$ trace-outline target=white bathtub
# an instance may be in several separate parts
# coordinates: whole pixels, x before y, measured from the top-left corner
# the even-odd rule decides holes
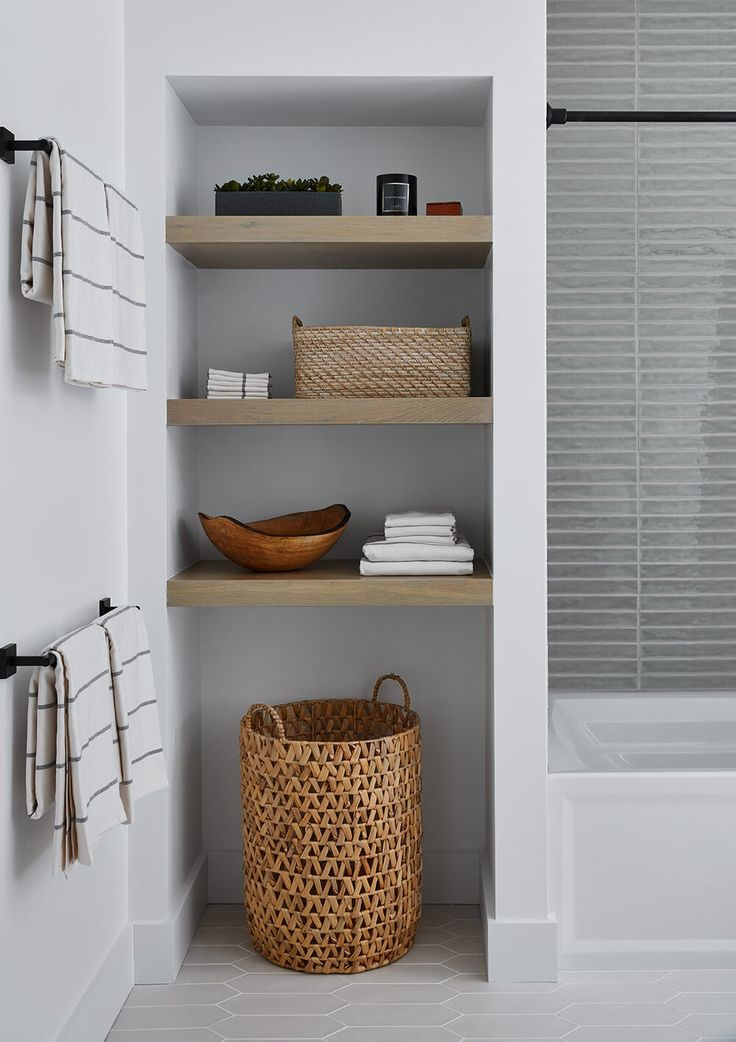
[[[550,709],[549,810],[550,904],[558,919],[560,969],[611,968],[662,968],[736,966],[736,695],[637,695],[609,697],[554,697]]]

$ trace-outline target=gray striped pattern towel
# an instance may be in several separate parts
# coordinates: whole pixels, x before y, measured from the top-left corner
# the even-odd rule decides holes
[[[145,297],[142,231],[138,210],[119,190],[105,181],[51,138],[52,153],[36,152],[32,158],[24,208],[21,251],[21,290],[27,298],[52,305],[54,360],[65,369],[66,382],[86,386],[145,389],[147,385],[147,357],[145,333]]]
[[[149,793],[166,787],[167,783],[162,745],[157,701],[152,669],[150,649],[145,625],[141,611],[136,606],[125,606],[105,615],[98,620],[107,635],[109,647],[122,777],[120,792],[129,823],[133,821],[134,801]]]
[[[47,649],[56,653],[55,666],[35,668],[32,676],[29,697],[26,766],[27,810],[32,818],[41,818],[51,806],[55,808],[53,840],[53,874],[68,873],[77,862],[91,866],[95,847],[102,835],[115,825],[126,821],[126,815],[121,796],[121,775],[108,644],[104,630],[98,625],[88,625],[66,636]]]

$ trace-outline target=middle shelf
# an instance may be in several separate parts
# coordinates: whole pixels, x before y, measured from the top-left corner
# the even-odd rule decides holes
[[[488,397],[433,397],[429,398],[349,398],[245,400],[169,399],[167,405],[167,425],[172,426],[285,425],[390,424],[424,424],[485,425],[492,423],[492,399]]]
[[[275,573],[249,572],[228,561],[220,560],[199,561],[167,580],[167,602],[169,606],[195,607],[204,606],[473,606],[490,607],[492,603],[492,578],[486,562],[480,558],[475,561],[473,574],[466,576],[360,576],[357,560],[327,559],[300,571]]]

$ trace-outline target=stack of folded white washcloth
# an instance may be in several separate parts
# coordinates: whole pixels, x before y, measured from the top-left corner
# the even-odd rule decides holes
[[[210,368],[208,372],[207,399],[266,399],[271,397],[271,381],[269,372],[253,374],[215,369]]]
[[[455,515],[450,512],[423,513],[413,511],[386,515],[384,535],[371,536],[363,547],[364,556],[360,563],[360,574],[365,575],[467,575],[473,572],[474,550],[463,536],[457,532]]]

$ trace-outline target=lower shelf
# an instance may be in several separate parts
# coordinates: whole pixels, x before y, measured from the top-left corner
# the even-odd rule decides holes
[[[476,606],[489,607],[492,603],[492,579],[487,564],[482,559],[475,562],[473,574],[468,576],[364,577],[359,574],[357,560],[324,560],[302,571],[287,573],[258,573],[246,571],[228,561],[219,560],[198,562],[167,580],[167,602],[169,606],[348,606]]]
[[[492,399],[488,397],[436,397],[432,398],[353,398],[241,400],[169,399],[167,406],[167,425],[172,426],[235,426],[250,425],[419,424],[481,425],[492,423]]]

